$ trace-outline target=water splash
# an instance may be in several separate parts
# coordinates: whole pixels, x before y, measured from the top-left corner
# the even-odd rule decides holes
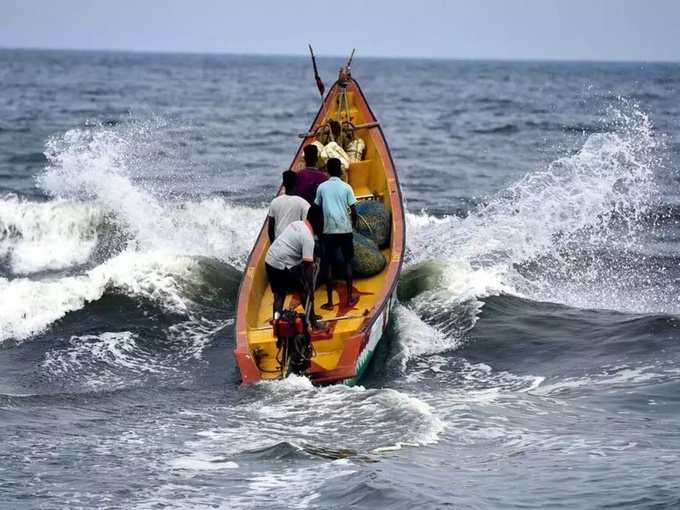
[[[0,279],[0,293],[3,297],[3,305],[0,309],[0,341],[9,339],[22,340],[40,332],[68,313],[82,308],[88,302],[95,301],[103,296],[105,292],[114,290],[153,301],[171,313],[186,315],[190,311],[191,301],[184,290],[200,281],[203,272],[193,258],[173,256],[161,253],[140,254],[133,252],[125,252],[80,275],[35,280],[28,278]]]
[[[653,208],[656,195],[654,170],[660,163],[655,151],[658,145],[650,118],[636,107],[623,101],[619,109],[610,109],[608,116],[611,132],[591,134],[577,153],[557,159],[545,170],[528,174],[464,218],[455,217],[435,218],[422,214],[409,220],[410,263],[435,258],[450,265],[443,285],[461,301],[503,292],[579,306],[589,302],[590,306],[629,310],[630,301],[620,298],[626,282],[614,277],[617,269],[597,260],[596,250],[618,250],[624,259],[632,260],[641,246],[640,232],[645,228],[644,220]],[[591,299],[593,282],[608,286],[598,299]],[[580,270],[583,258],[588,255],[594,263],[589,265],[590,277]],[[648,310],[644,303],[638,303],[636,310]]]
[[[243,265],[266,213],[264,209],[233,205],[222,197],[180,198],[169,196],[153,178],[158,164],[154,158],[161,126],[157,120],[114,126],[88,126],[70,130],[48,141],[46,152],[49,164],[37,180],[39,186],[56,199],[44,204],[8,197],[0,201],[3,222],[0,226],[0,257],[7,259],[14,276],[53,269],[70,270],[67,274],[38,279],[0,277],[0,290],[7,303],[0,310],[0,340],[27,338],[42,331],[56,320],[113,290],[152,300],[164,308],[195,320],[199,330],[201,318],[191,314],[193,294],[207,283],[204,260],[215,259],[236,267]],[[109,222],[120,232],[113,241],[119,244],[102,250],[104,259],[92,259],[104,239],[102,222]]]
[[[49,166],[37,180],[39,186],[47,193],[63,200],[90,201],[114,218],[130,237],[130,242],[138,251],[160,250],[187,255],[212,256],[233,264],[243,264],[258,231],[252,227],[264,221],[265,209],[236,206],[219,197],[184,200],[173,199],[154,174],[160,173],[157,160],[172,165],[174,161],[157,155],[159,142],[157,131],[164,127],[155,120],[114,127],[98,126],[73,129],[48,141],[46,150]]]
[[[58,270],[85,263],[90,257],[98,241],[104,217],[101,209],[90,203],[81,203],[59,200],[42,203],[31,202],[21,199],[15,195],[8,195],[0,199],[0,260],[5,259],[10,270],[15,274],[27,274],[48,270]]]

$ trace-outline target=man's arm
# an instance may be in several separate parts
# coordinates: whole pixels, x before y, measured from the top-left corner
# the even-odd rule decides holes
[[[317,323],[315,315],[314,298],[314,290],[315,282],[314,284],[315,263],[312,261],[305,261],[303,263],[303,282],[307,296],[309,296],[310,304],[310,323],[315,328],[317,327]]]
[[[271,244],[272,242],[273,244],[275,237],[275,219],[269,215],[268,220],[268,236]]]
[[[310,306],[310,324],[313,328],[317,328],[317,323],[315,315],[314,300],[315,283],[314,280],[315,267],[314,258],[314,239],[310,233],[304,240],[302,249],[303,267],[303,286],[306,294],[309,298]]]
[[[357,216],[356,205],[357,201],[351,186],[347,185],[347,205],[349,206],[351,214],[351,219],[352,227],[356,229],[357,220]]]
[[[318,187],[317,186],[317,190],[315,196],[314,204],[318,206],[322,207],[322,197]]]

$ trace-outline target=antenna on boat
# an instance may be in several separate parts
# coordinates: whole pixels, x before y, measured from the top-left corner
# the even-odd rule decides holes
[[[349,58],[347,62],[345,67],[346,67],[348,73],[351,73],[351,66],[354,54],[356,50],[357,49],[353,48]]]
[[[308,44],[311,56],[314,72],[315,81],[322,99],[323,99],[325,88],[325,86],[319,75],[317,66],[314,53],[311,44]]]

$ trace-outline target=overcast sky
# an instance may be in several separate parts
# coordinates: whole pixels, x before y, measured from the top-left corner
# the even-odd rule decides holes
[[[247,53],[266,54],[305,54],[307,42],[311,42],[319,54],[344,55],[354,46],[362,56],[396,56],[450,58],[610,60],[651,60],[680,61],[680,0],[365,0],[305,1],[293,0],[0,0],[0,47],[115,49],[160,51]]]

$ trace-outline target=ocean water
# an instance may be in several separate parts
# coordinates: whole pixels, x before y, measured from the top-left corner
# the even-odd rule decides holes
[[[407,257],[394,318],[361,386],[314,388],[303,377],[242,388],[233,358],[235,298],[243,265],[279,180],[320,103],[306,58],[0,50],[0,508],[270,508],[677,508],[680,504],[680,227],[680,64],[419,61],[355,57],[354,74],[385,131],[401,181],[407,208]],[[321,73],[330,86],[341,60],[320,58]]]

